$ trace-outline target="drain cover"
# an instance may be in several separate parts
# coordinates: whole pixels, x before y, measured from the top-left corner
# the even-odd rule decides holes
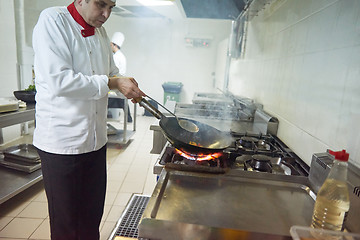
[[[134,238],[138,238],[138,225],[144,211],[150,198],[149,196],[140,195],[134,194],[130,200],[126,208],[118,222],[116,227],[114,231],[113,238],[109,238],[112,239],[118,236]]]

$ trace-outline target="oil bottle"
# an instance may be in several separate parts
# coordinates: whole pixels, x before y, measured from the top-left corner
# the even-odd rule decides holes
[[[334,158],[333,165],[324,183],[318,192],[314,208],[312,219],[311,227],[337,231],[342,231],[345,217],[350,208],[349,193],[347,185],[347,171],[349,154],[344,150],[336,152],[329,150],[328,151]]]

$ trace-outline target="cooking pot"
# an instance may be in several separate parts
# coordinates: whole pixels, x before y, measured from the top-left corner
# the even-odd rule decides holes
[[[160,127],[166,138],[174,147],[190,153],[197,153],[208,154],[220,151],[230,146],[233,141],[232,137],[229,133],[221,131],[213,127],[195,120],[177,117],[177,116],[153,99],[147,96],[150,100],[151,99],[160,105],[172,115],[171,117],[166,116],[144,98],[135,99],[136,101],[153,115],[160,120],[159,123]]]

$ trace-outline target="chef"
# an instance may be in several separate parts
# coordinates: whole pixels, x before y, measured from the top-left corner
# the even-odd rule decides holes
[[[107,131],[106,122],[108,93],[110,89],[120,90],[128,99],[146,95],[139,88],[134,78],[121,76],[114,63],[109,39],[103,25],[108,19],[115,4],[115,0],[76,0],[67,7],[53,7],[43,10],[33,31],[33,40],[36,95],[36,127],[34,133],[33,144],[38,150],[42,163],[42,170],[45,189],[47,197],[50,221],[51,239],[60,240],[85,239],[90,240],[99,238],[99,226],[103,212],[106,187],[106,153]]]
[[[125,76],[126,72],[126,58],[125,56],[120,49],[125,39],[125,37],[123,33],[119,32],[115,32],[112,37],[111,39],[111,43],[110,43],[113,54],[113,58],[116,66],[119,70],[119,74],[123,76]],[[116,115],[119,115],[118,110],[119,112],[119,108],[123,108],[124,110],[125,105],[124,96],[118,91],[111,91],[109,94],[108,105],[109,111],[111,114],[111,117],[116,118]],[[130,109],[128,105],[128,114],[127,121],[132,123],[132,119]],[[113,112],[115,116],[113,116]]]
[[[111,40],[111,48],[114,54],[113,56],[115,64],[119,70],[119,72],[121,75],[125,75],[126,71],[126,58],[124,54],[122,53],[121,48],[125,38],[124,34],[120,32],[115,32],[112,37]]]

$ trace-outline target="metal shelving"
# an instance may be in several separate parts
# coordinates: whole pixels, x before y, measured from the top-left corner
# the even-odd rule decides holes
[[[30,173],[21,172],[16,170],[0,167],[0,204],[1,204],[21,192],[38,182],[42,180],[42,173],[41,169],[35,171],[29,174]],[[34,120],[35,118],[35,104],[28,104],[26,108],[21,108],[17,111],[5,113],[0,113],[0,144],[3,144],[2,132],[1,130],[2,128]],[[2,154],[0,154],[0,158],[4,158]]]
[[[123,125],[123,129],[117,129],[111,125],[108,121],[108,125],[117,133],[108,135],[108,143],[120,144],[125,145],[129,143],[130,139],[134,134],[136,130],[136,110],[137,112],[136,104],[134,104],[133,117],[133,128],[132,130],[128,130],[127,122],[128,114],[128,101],[129,100],[125,99],[124,103],[124,110]]]

